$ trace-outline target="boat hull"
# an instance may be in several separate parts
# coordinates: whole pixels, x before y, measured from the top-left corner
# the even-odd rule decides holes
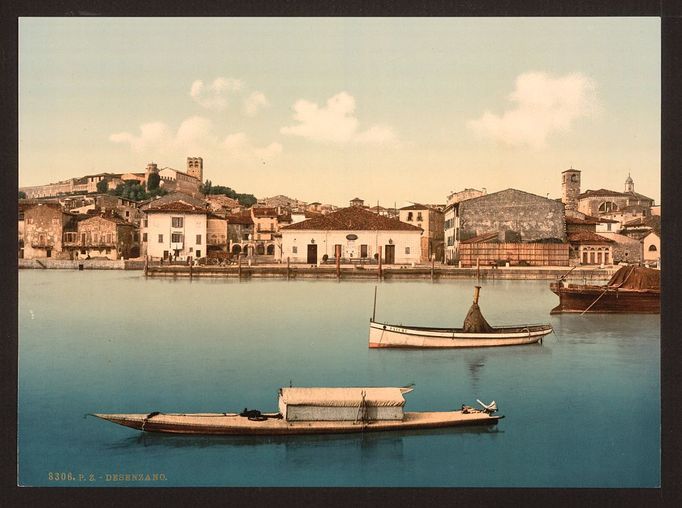
[[[200,435],[295,435],[330,434],[389,431],[439,428],[468,425],[494,425],[504,416],[495,416],[485,412],[475,410],[465,413],[461,411],[441,412],[406,412],[402,420],[373,421],[368,423],[347,421],[303,421],[289,422],[283,419],[271,418],[261,421],[253,421],[235,414],[155,414],[151,416],[144,414],[94,414],[93,416],[124,426],[147,432]]]
[[[369,338],[369,348],[456,348],[479,347],[494,347],[531,344],[539,342],[542,338],[552,332],[552,325],[532,325],[516,327],[493,327],[493,333],[467,333],[459,329],[432,328],[392,325],[370,321]]]
[[[603,286],[574,285],[564,286],[558,283],[551,283],[550,288],[560,299],[559,305],[551,310],[550,314],[567,313],[635,313],[656,314],[660,313],[660,290],[607,289]]]

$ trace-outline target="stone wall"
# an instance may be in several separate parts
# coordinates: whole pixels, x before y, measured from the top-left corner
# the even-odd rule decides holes
[[[122,269],[126,268],[124,260],[104,260],[100,259],[94,260],[61,260],[49,258],[50,259],[18,259],[18,268],[35,269],[64,269],[79,270],[79,265],[83,265],[83,269]],[[138,267],[132,268],[130,269],[135,269]]]
[[[564,206],[561,202],[514,189],[509,189],[462,202],[459,206],[460,228],[460,241],[493,231],[510,231],[518,233],[522,241],[527,242],[551,238],[566,241],[564,211]]]

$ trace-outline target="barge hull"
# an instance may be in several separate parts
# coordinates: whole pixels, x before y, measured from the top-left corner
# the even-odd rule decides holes
[[[283,419],[270,418],[263,421],[253,421],[235,414],[195,415],[158,414],[151,417],[144,414],[94,414],[93,416],[124,426],[147,432],[200,435],[278,435],[333,434],[441,428],[468,425],[494,425],[504,416],[494,416],[482,411],[464,413],[460,410],[450,412],[406,412],[402,420],[392,421],[353,422],[349,421],[302,422],[289,422]]]
[[[551,310],[550,314],[567,313],[626,313],[660,314],[660,290],[639,290],[607,289],[597,286],[574,286],[562,287],[554,282],[549,288],[560,298],[560,304]]]

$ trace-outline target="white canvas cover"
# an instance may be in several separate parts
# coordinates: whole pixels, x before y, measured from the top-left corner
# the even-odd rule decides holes
[[[386,387],[344,387],[340,388],[308,387],[282,387],[280,391],[280,402],[285,405],[298,406],[347,407],[358,407],[362,401],[362,395],[364,391],[366,406],[381,407],[404,407],[405,401],[402,388]]]

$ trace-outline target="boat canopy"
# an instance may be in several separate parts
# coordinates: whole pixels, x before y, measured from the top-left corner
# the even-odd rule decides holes
[[[282,387],[280,391],[280,401],[289,406],[297,406],[301,405],[308,406],[339,407],[357,407],[363,402],[363,392],[366,406],[383,407],[402,407],[406,403],[403,395],[405,389],[394,387],[334,387],[330,388],[320,387]]]
[[[636,289],[640,290],[649,289],[660,289],[660,270],[643,267],[633,266],[625,266],[616,271],[606,286],[617,286],[622,289]]]

